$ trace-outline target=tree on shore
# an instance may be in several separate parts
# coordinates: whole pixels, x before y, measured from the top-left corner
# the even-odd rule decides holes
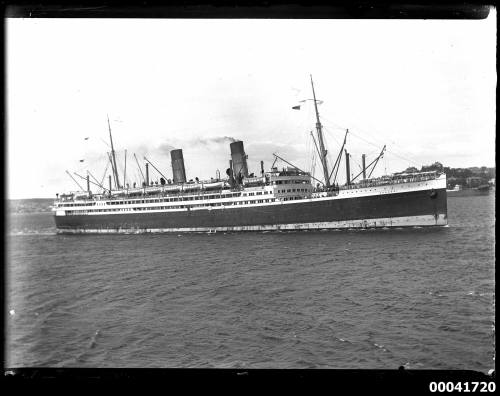
[[[443,170],[443,166],[439,161],[438,163],[437,161],[430,165],[426,165],[422,166],[421,170],[422,172],[435,171],[442,172]]]
[[[409,167],[400,173],[411,173],[435,171],[446,173],[448,187],[452,188],[456,184],[463,186],[474,186],[484,184],[489,184],[491,180],[496,178],[496,167],[489,168],[485,166],[464,168],[456,168],[446,167],[440,162],[437,161],[430,165],[423,165],[420,170],[413,166]]]

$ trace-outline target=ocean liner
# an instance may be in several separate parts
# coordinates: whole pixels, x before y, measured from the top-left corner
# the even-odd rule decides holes
[[[343,144],[333,166],[329,168],[312,76],[311,83],[316,120],[316,137],[311,133],[323,173],[323,180],[316,179],[311,173],[302,170],[276,154],[274,164],[265,172],[262,160],[260,174],[249,173],[243,141],[235,141],[230,144],[231,159],[225,176],[209,180],[187,180],[182,149],[171,150],[172,180],[167,178],[146,158],[142,186],[130,186],[119,180],[110,124],[108,119],[111,151],[108,156],[111,167],[108,187],[98,180],[90,181],[90,171],[86,177],[75,174],[86,181],[86,190],[67,172],[79,186],[80,190],[58,195],[53,207],[56,226],[59,233],[100,233],[185,232],[211,232],[344,229],[429,226],[447,226],[446,174],[437,172],[402,173],[370,178],[385,149],[366,167],[363,154],[362,172],[352,178],[349,161],[350,156]],[[344,155],[347,181],[342,185],[336,183],[338,170]],[[160,182],[153,183],[149,176],[149,164],[161,175]],[[279,169],[274,165],[280,159],[288,165]],[[99,193],[92,193],[91,184],[99,188]]]

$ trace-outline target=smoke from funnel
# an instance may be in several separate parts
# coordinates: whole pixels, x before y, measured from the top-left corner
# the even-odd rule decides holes
[[[162,143],[159,147],[158,145],[158,150],[160,153],[165,155],[172,151],[176,149],[176,147],[170,144],[166,143]]]
[[[229,142],[230,143],[235,142],[238,140],[234,138],[229,136],[220,136],[222,137],[202,138],[198,139],[198,142],[205,145],[211,143],[225,143]]]

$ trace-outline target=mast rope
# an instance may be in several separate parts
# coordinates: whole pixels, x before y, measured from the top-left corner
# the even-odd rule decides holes
[[[332,150],[327,150],[327,157],[330,164],[334,164],[338,161],[333,161],[333,157],[331,155]],[[329,136],[333,138],[335,142],[338,146],[342,146],[343,144],[343,140],[342,143],[336,139],[332,133],[329,133]],[[333,167],[330,174],[330,179],[332,175],[334,170]],[[327,130],[328,133],[329,131],[323,126],[323,130]],[[324,144],[326,145],[324,146],[329,147],[327,143]],[[325,140],[326,134],[324,137],[325,142],[326,142],[326,138]]]
[[[309,140],[308,138],[308,143],[309,149],[306,151],[310,154],[311,158],[310,174],[314,177],[315,175],[316,155],[314,139],[313,135],[311,134]]]
[[[106,165],[105,169],[104,174],[100,183],[102,186],[106,175],[110,162],[109,163],[109,157],[108,160],[106,160]]]
[[[420,166],[420,164],[407,155],[397,151],[393,149],[389,150],[386,149],[386,154],[388,153],[397,157],[403,160],[412,162],[415,165]],[[366,139],[356,133],[352,132],[350,128],[349,130],[352,135],[368,144],[378,148],[380,148],[380,144],[377,144]],[[330,120],[324,116],[321,117],[335,126],[335,129],[340,129],[342,127]],[[362,129],[356,126],[355,129],[359,131],[366,132]],[[324,128],[328,133],[332,134],[330,130]],[[396,145],[393,141],[392,144]],[[370,135],[372,138],[374,137]]]

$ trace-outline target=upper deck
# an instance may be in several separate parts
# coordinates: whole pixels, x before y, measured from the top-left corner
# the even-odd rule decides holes
[[[174,184],[154,185],[146,186],[139,188],[131,188],[116,190],[95,194],[90,191],[74,191],[67,194],[58,195],[56,202],[63,203],[83,202],[87,203],[97,201],[107,200],[127,201],[131,199],[135,200],[153,197],[180,197],[203,196],[203,199],[218,199],[221,195],[242,196],[241,192],[251,193],[254,190],[258,190],[263,189],[267,186],[281,186],[279,193],[283,190],[284,196],[292,191],[285,190],[297,190],[299,185],[302,190],[312,191],[311,178],[309,174],[302,172],[287,170],[275,171],[268,172],[260,177],[250,177],[243,180],[242,184],[237,185],[231,184],[230,179],[213,179],[209,180]],[[248,195],[244,193],[243,196]]]

